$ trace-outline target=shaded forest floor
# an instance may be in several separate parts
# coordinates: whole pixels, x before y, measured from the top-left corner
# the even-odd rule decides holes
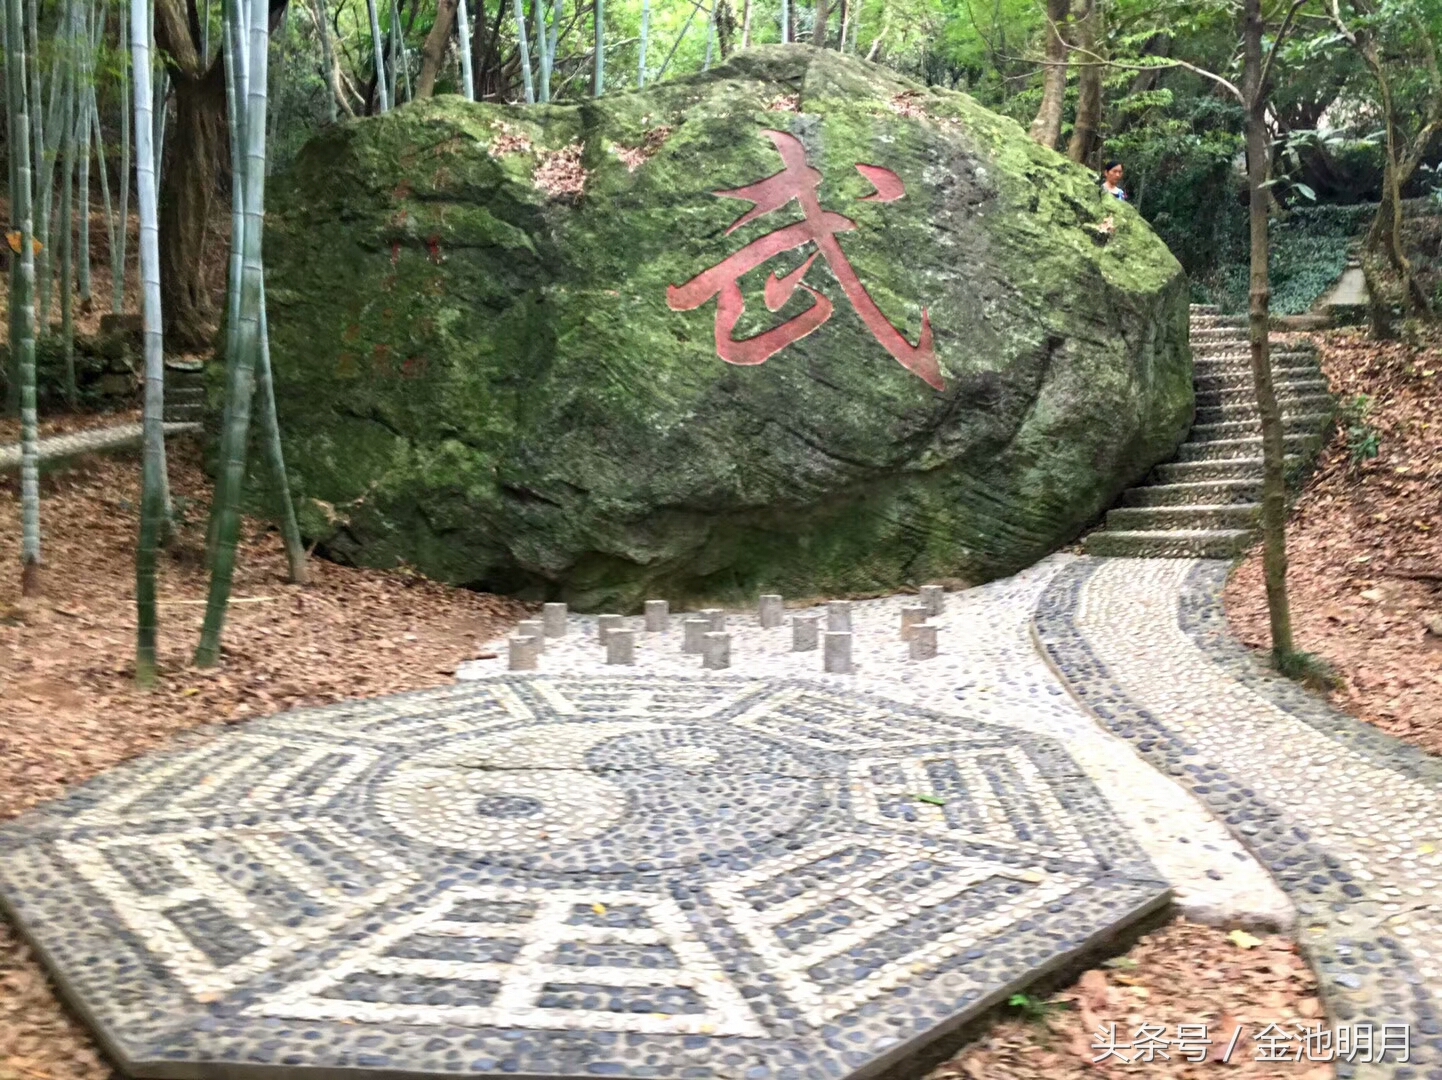
[[[163,562],[160,606],[162,682],[152,693],[134,687],[134,548],[137,530],[139,462],[135,454],[90,458],[73,469],[42,477],[45,596],[38,603],[20,600],[17,573],[0,574],[0,820],[15,815],[129,758],[153,750],[179,731],[213,723],[231,723],[284,709],[449,684],[456,664],[522,614],[520,605],[504,599],[441,586],[407,573],[353,569],[314,559],[310,584],[301,590],[288,584],[279,536],[262,522],[245,523],[222,667],[204,672],[188,666],[202,617],[206,583],[202,556],[210,487],[193,441],[172,441],[171,477],[181,522],[178,539]],[[57,1001],[43,971],[7,925],[0,923],[0,1080],[89,1080],[112,1075],[86,1031]],[[0,547],[0,566],[18,567],[18,483],[14,473],[0,476]],[[46,423],[51,434],[121,418],[67,417]]]
[[[1339,674],[1342,683],[1330,696],[1336,707],[1435,754],[1442,754],[1442,330],[1412,343],[1374,343],[1360,329],[1309,335],[1321,349],[1322,366],[1344,410],[1337,431],[1297,501],[1288,524],[1289,587],[1296,647],[1324,658]],[[1259,549],[1254,549],[1231,577],[1224,597],[1233,632],[1252,648],[1267,648],[1270,640]]]

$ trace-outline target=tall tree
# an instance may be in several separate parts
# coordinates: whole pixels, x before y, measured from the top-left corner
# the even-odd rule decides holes
[[[224,144],[224,81],[219,59],[205,55],[195,0],[154,0],[154,39],[165,65],[158,83],[169,81],[174,97],[175,125],[170,139],[171,151],[162,175],[157,167],[160,224],[159,251],[165,339],[172,348],[197,351],[210,347],[214,311],[204,275],[204,261]],[[152,117],[152,148],[165,136],[158,126],[162,111]],[[131,8],[132,25],[137,9]],[[156,104],[163,110],[163,97]]]
[[[1100,35],[1098,26],[1101,17],[1100,0],[1083,0],[1083,7],[1076,24],[1077,46],[1084,56],[1093,58],[1094,62],[1081,65],[1079,70],[1078,97],[1073,132],[1067,148],[1068,158],[1082,164],[1096,164],[1093,160],[1098,147],[1102,112],[1102,67],[1098,53]]]
[[[230,407],[229,424],[231,431],[227,458],[220,462],[214,506],[216,540],[202,633],[195,657],[196,666],[209,667],[219,662],[222,636],[233,579],[240,526],[240,506],[256,366],[259,359],[263,302],[262,234],[264,217],[269,24],[262,0],[250,0],[247,11],[242,0],[225,0],[232,28],[241,26],[240,12],[246,12],[246,70],[247,97],[243,125],[245,156],[237,171],[242,185],[244,209],[240,311],[235,338],[236,363],[231,366],[227,396]],[[238,63],[238,45],[229,50],[231,62]]]
[[[467,9],[466,0],[457,0],[456,16],[458,37],[458,47],[461,69],[462,94],[467,101],[475,101],[475,92],[472,67],[470,22]],[[479,10],[484,17],[484,4]]]
[[[373,58],[375,69],[375,82],[378,105],[377,111],[384,114],[390,107],[386,84],[387,77],[381,31],[377,9],[376,0],[366,0],[371,32]]]
[[[522,75],[526,104],[534,104],[536,100],[529,47],[527,38],[526,21],[522,0],[513,0],[513,11],[519,50],[519,61]]]
[[[827,42],[827,26],[829,18],[829,9],[828,0],[816,0],[814,17],[815,21],[813,29],[813,44],[819,47],[825,47]]]
[[[422,47],[422,61],[416,84],[416,97],[425,98],[433,95],[436,82],[449,50],[451,32],[456,20],[457,0],[437,0],[435,19]],[[461,51],[464,56],[464,46]]]
[[[34,300],[35,296],[35,242],[32,206],[33,179],[30,156],[29,88],[26,84],[26,42],[24,13],[19,0],[5,0],[5,18],[8,145],[12,162],[11,215],[16,231],[10,286],[10,350],[18,359],[17,369],[22,443],[21,482],[21,595],[35,597],[41,592],[41,550],[36,393]]]
[[[1066,35],[1071,0],[1046,0],[1046,42],[1045,47],[1046,65],[1043,72],[1043,90],[1042,99],[1030,129],[1031,139],[1048,148],[1054,150],[1060,137],[1067,86],[1067,60],[1070,48]]]
[[[144,439],[140,528],[136,565],[137,638],[136,679],[142,686],[152,685],[156,678],[158,625],[157,602],[159,550],[166,514],[163,414],[163,360],[157,194],[154,137],[151,109],[150,13],[146,0],[131,0],[131,56],[135,83],[134,106],[137,199],[140,222],[140,258],[145,349]]]
[[[638,48],[638,75],[637,84],[638,88],[644,88],[646,81],[646,66],[649,37],[650,17],[650,0],[641,0],[640,38]]]
[[[593,76],[592,97],[601,97],[604,91],[604,0],[594,0],[594,36],[592,72]]]

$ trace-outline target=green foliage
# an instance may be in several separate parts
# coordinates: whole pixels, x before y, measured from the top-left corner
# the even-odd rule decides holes
[[[1017,1012],[1025,1019],[1034,1023],[1044,1023],[1050,1015],[1067,1009],[1066,1002],[1041,999],[1026,993],[1016,993],[1007,998],[1007,1006]]]
[[[1293,209],[1287,217],[1274,222],[1271,231],[1270,275],[1272,292],[1271,311],[1282,316],[1306,313],[1346,269],[1350,250],[1364,233],[1376,209],[1370,203],[1353,206],[1328,205]],[[1227,311],[1241,311],[1247,306],[1248,272],[1244,233],[1238,247],[1229,251],[1227,260],[1207,281],[1209,294]]]

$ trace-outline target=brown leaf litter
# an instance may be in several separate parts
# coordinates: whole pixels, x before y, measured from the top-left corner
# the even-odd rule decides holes
[[[577,143],[557,150],[540,152],[540,161],[533,176],[533,185],[547,194],[553,200],[574,202],[580,199],[583,194],[589,175],[582,165],[582,145]]]
[[[170,444],[172,490],[185,518],[162,566],[160,597],[162,681],[156,690],[144,693],[133,685],[134,571],[139,465],[135,453],[93,457],[42,479],[45,596],[37,603],[18,596],[18,527],[0,532],[0,639],[0,820],[17,814],[130,758],[158,748],[177,732],[217,722],[228,723],[295,707],[450,684],[456,663],[476,654],[478,644],[499,634],[524,611],[513,601],[435,584],[407,571],[347,568],[313,557],[310,584],[303,589],[287,584],[283,551],[276,534],[260,521],[245,522],[221,668],[201,672],[187,664],[198,635],[207,583],[202,558],[209,487],[196,445],[177,439]],[[38,964],[8,926],[0,923],[0,1077],[4,1080],[85,1080],[113,1075],[82,1025],[64,1011]],[[14,473],[0,477],[0,520],[18,522],[18,484]],[[45,424],[52,431],[92,425],[74,418]]]
[[[1341,330],[1308,336],[1320,347],[1322,365],[1334,393],[1344,405],[1365,395],[1369,404],[1363,413],[1344,417],[1295,504],[1288,523],[1289,590],[1296,647],[1324,658],[1341,676],[1341,686],[1329,695],[1336,706],[1433,754],[1442,753],[1442,595],[1442,331],[1411,342],[1375,342],[1362,330]],[[1253,648],[1269,649],[1270,637],[1259,548],[1255,548],[1232,576],[1224,596],[1233,633]],[[1375,435],[1377,455],[1369,460],[1360,454]]]
[[[1334,1075],[1333,1064],[1308,1060],[1300,1039],[1278,1043],[1284,1033],[1296,1036],[1304,1029],[1327,1028],[1314,976],[1289,938],[1265,934],[1251,948],[1238,947],[1224,931],[1178,920],[1140,939],[1125,955],[1084,973],[1074,985],[1033,1007],[1033,1017],[1014,1015],[997,1021],[953,1058],[932,1071],[926,1080],[1055,1080],[1124,1076],[1193,1078],[1223,1076],[1240,1080],[1323,1080]],[[1275,1060],[1282,1047],[1302,1060]]]
[[[617,156],[630,172],[634,172],[652,158],[664,145],[674,130],[671,126],[663,125],[647,130],[638,146],[632,147],[617,144],[614,149]]]

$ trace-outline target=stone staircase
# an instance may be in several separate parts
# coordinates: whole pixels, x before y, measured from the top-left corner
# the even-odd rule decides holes
[[[1195,363],[1196,417],[1187,441],[1181,445],[1174,460],[1156,467],[1143,485],[1124,491],[1120,505],[1107,513],[1104,527],[1084,537],[1085,553],[1100,556],[1231,558],[1245,550],[1253,542],[1259,517],[1262,477],[1260,422],[1257,418],[1245,316],[1221,316],[1213,305],[1191,305],[1191,341]],[[1334,404],[1314,350],[1280,348],[1271,351],[1273,373],[1283,419],[1288,478],[1295,478],[1319,451],[1333,419]]]

